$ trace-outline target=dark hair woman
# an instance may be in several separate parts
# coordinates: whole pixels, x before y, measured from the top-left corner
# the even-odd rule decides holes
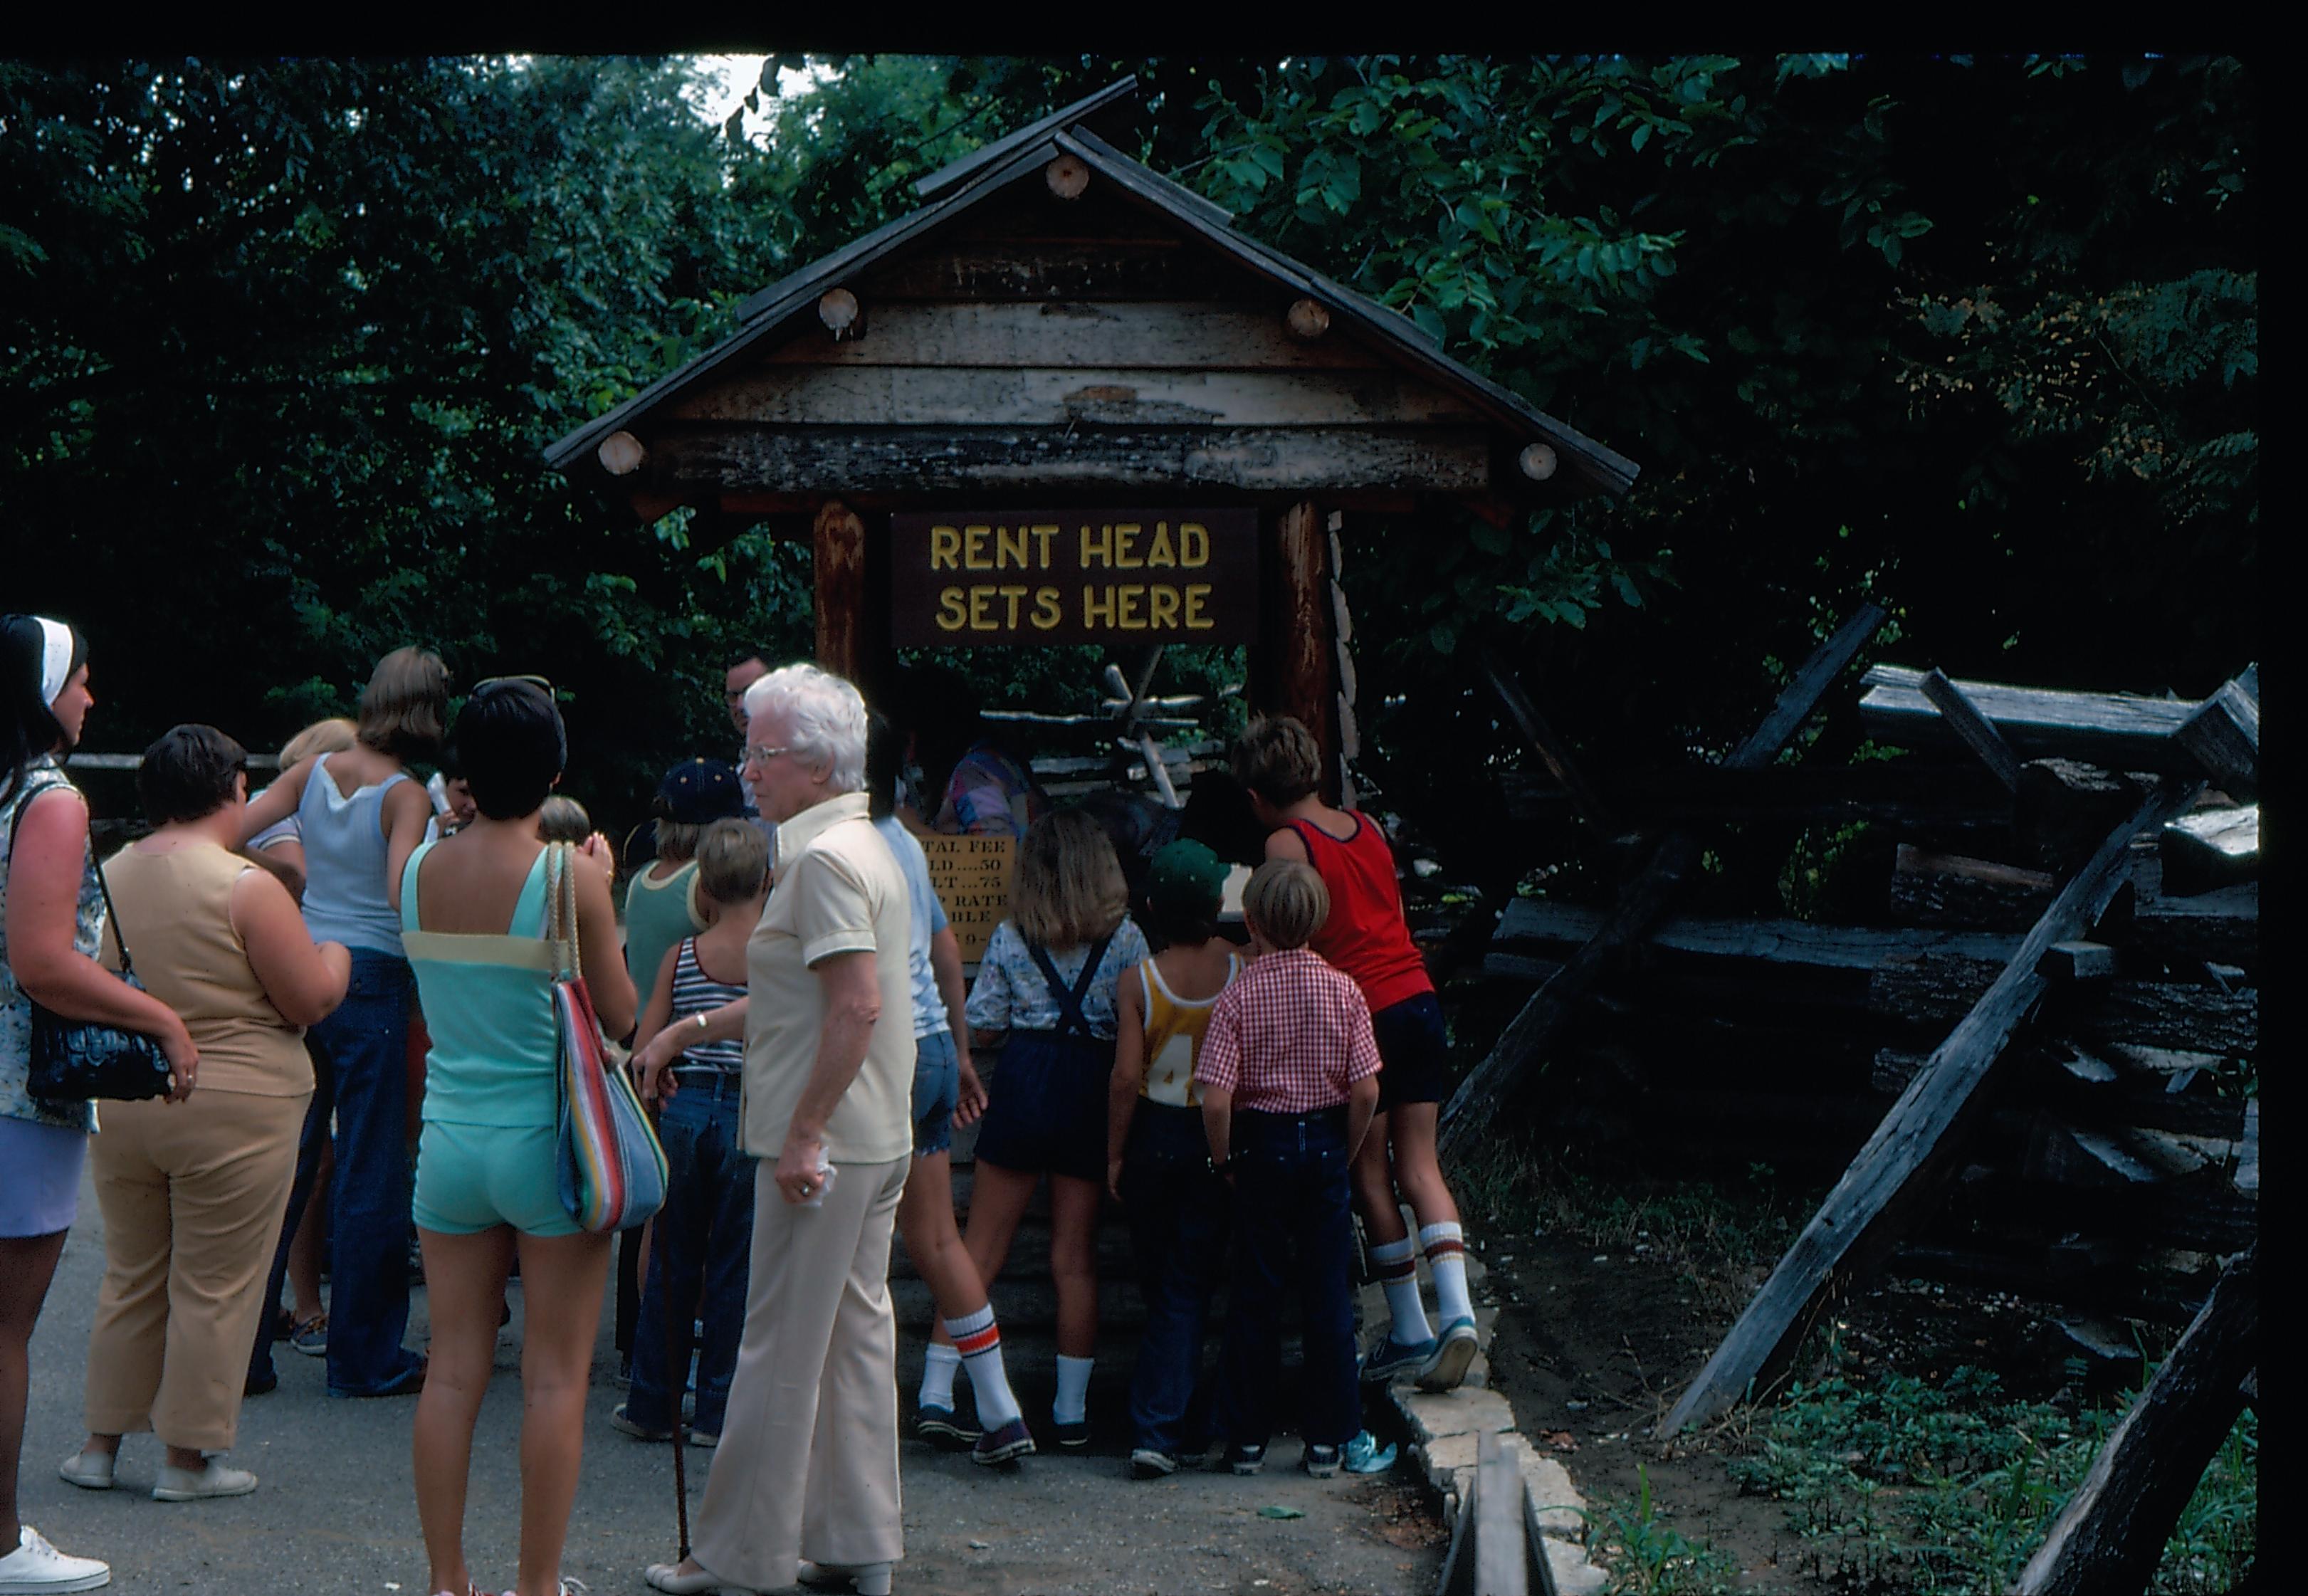
[[[350,966],[345,947],[314,944],[287,887],[240,854],[246,757],[240,745],[211,726],[178,725],[145,750],[137,783],[153,833],[114,854],[106,867],[117,919],[151,993],[183,1017],[202,1050],[201,1091],[181,1108],[142,1101],[108,1104],[90,1158],[104,1226],[106,1271],[88,1347],[87,1441],[60,1472],[83,1488],[111,1488],[123,1434],[155,1430],[168,1449],[155,1497],[170,1502],[241,1495],[255,1489],[256,1477],[208,1455],[234,1445],[243,1393],[243,1372],[291,1186],[314,1074],[300,1029],[325,1017],[343,997]]]
[[[90,858],[87,805],[56,761],[77,743],[91,704],[85,644],[73,627],[45,617],[0,617],[0,829],[5,832],[4,866],[0,866],[0,1166],[8,1171],[0,1184],[0,1580],[17,1589],[90,1589],[109,1577],[103,1562],[63,1555],[17,1517],[16,1484],[28,1387],[28,1344],[71,1225],[93,1114],[89,1104],[35,1100],[26,1091],[33,1002],[70,1019],[98,1022],[156,1037],[170,1062],[178,1100],[193,1090],[199,1055],[185,1026],[164,1004],[105,971],[96,962],[105,921],[99,883]]]
[[[306,880],[301,908],[312,937],[343,944],[351,953],[351,975],[346,999],[306,1037],[314,1055],[316,1083],[287,1219],[290,1236],[299,1221],[333,1111],[335,1160],[330,1187],[332,1283],[326,1358],[330,1394],[347,1397],[408,1394],[422,1385],[423,1359],[402,1345],[409,1316],[407,1227],[411,1186],[407,1159],[409,971],[400,939],[398,902],[401,867],[424,838],[434,809],[423,786],[409,776],[404,762],[437,754],[446,717],[447,675],[438,657],[406,646],[382,658],[360,699],[355,746],[293,765],[246,807],[243,821],[250,837],[294,814],[306,855]],[[259,1326],[248,1378],[261,1387],[271,1382],[274,1316],[267,1314]]]

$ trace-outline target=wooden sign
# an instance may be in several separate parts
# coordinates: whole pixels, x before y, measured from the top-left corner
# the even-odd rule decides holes
[[[1256,640],[1258,588],[1258,516],[1253,509],[1100,509],[894,513],[891,518],[892,643],[902,647],[1102,643],[1234,643]]]
[[[943,906],[965,964],[975,965],[980,959],[995,927],[1008,913],[1011,871],[1017,842],[1012,836],[921,835],[933,885]]]

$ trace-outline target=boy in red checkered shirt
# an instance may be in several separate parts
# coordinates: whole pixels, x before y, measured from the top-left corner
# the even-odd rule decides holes
[[[1380,1061],[1365,1001],[1355,982],[1305,947],[1331,909],[1322,877],[1305,863],[1270,859],[1254,873],[1243,896],[1244,915],[1258,957],[1216,1003],[1193,1069],[1213,1162],[1235,1191],[1237,1238],[1222,1356],[1222,1417],[1230,1439],[1226,1461],[1237,1475],[1259,1472],[1270,1433],[1280,1360],[1277,1309],[1282,1290],[1295,1280],[1303,1307],[1303,1467],[1318,1479],[1332,1475],[1361,1422],[1350,1281],[1352,1242],[1348,1172],[1377,1106]]]

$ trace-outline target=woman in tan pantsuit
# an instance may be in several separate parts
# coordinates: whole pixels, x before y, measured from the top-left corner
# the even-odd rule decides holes
[[[288,889],[237,853],[246,791],[245,751],[212,727],[178,726],[143,754],[139,791],[156,832],[116,854],[105,866],[116,911],[105,960],[116,968],[123,937],[138,979],[184,1021],[202,1055],[198,1090],[180,1104],[159,1100],[106,1103],[90,1157],[106,1234],[107,1268],[89,1348],[86,1443],[60,1467],[65,1479],[88,1488],[110,1488],[123,1433],[155,1429],[167,1446],[153,1497],[174,1502],[248,1493],[256,1478],[207,1455],[233,1445],[253,1336],[294,1172],[299,1131],[314,1082],[300,1029],[329,1014],[344,996],[350,962],[342,945],[312,943]]]
[[[911,1160],[914,1052],[908,953],[911,911],[903,873],[871,821],[864,789],[866,716],[855,687],[809,665],[775,670],[751,685],[745,772],[764,818],[777,824],[777,880],[749,945],[748,998],[701,1019],[697,1040],[745,1035],[743,1143],[759,1160],[746,1318],[721,1437],[699,1517],[693,1557],[644,1571],[652,1588],[672,1592],[785,1588],[796,1579],[885,1594],[902,1545],[898,1471],[895,1326],[886,1285],[893,1221]]]

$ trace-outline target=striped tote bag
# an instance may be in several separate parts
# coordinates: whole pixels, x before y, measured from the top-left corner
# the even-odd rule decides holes
[[[553,992],[559,1033],[558,1185],[563,1207],[588,1232],[622,1231],[645,1222],[664,1205],[669,1174],[663,1150],[626,1071],[612,1066],[581,965],[572,845],[556,842],[549,866],[549,922],[560,964]]]

